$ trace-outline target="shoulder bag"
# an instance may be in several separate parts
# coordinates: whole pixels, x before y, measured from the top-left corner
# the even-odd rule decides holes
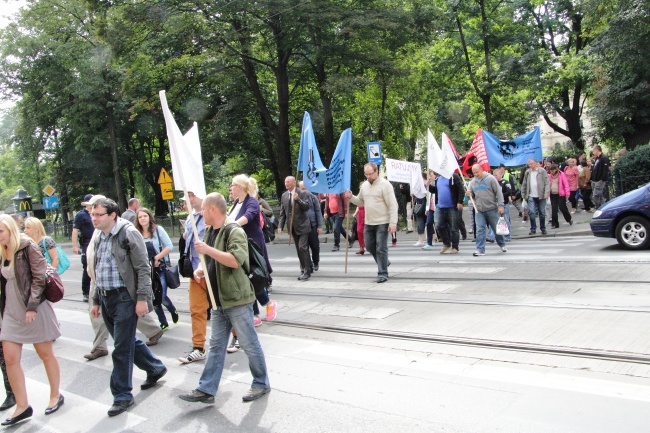
[[[166,282],[168,288],[175,289],[180,286],[180,280],[179,269],[178,265],[172,266],[167,261],[167,257],[163,258],[164,266],[164,270]],[[159,247],[159,252],[162,251],[162,246],[160,241],[160,237],[158,233],[158,227],[156,227],[156,234],[158,239]]]
[[[58,256],[58,266],[56,270],[59,275],[63,274],[70,266],[70,261],[66,253],[62,249],[58,244],[56,248]],[[48,251],[45,243],[45,239],[42,239],[43,248],[45,252],[45,257],[49,264],[52,264],[52,259]]]
[[[48,263],[45,278],[45,286],[44,295],[45,299],[53,303],[60,301],[64,295],[64,286],[62,281],[59,275],[55,269]]]

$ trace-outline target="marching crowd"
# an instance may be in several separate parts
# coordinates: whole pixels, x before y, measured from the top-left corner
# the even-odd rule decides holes
[[[134,365],[148,374],[140,389],[152,389],[167,372],[167,368],[151,350],[170,326],[165,309],[175,324],[180,317],[167,292],[168,288],[178,286],[178,272],[189,278],[189,299],[192,350],[178,359],[183,364],[206,360],[198,385],[178,398],[190,402],[214,403],[227,354],[244,349],[253,380],[242,401],[256,400],[271,391],[264,353],[254,328],[262,324],[260,306],[265,308],[267,322],[275,319],[278,305],[272,299],[272,268],[266,244],[273,227],[273,209],[260,197],[256,180],[241,173],[232,179],[228,199],[215,191],[202,198],[196,190],[187,192],[190,214],[186,221],[180,249],[181,259],[177,268],[168,260],[174,246],[164,228],[156,223],[154,214],[133,197],[121,216],[116,202],[102,195],[86,195],[74,220],[72,236],[73,253],[82,255],[82,295],[89,304],[89,316],[95,335],[91,351],[84,357],[89,361],[108,355],[107,336],[114,338],[110,387],[114,399],[107,415],[117,416],[134,404],[132,374]],[[397,191],[380,173],[377,165],[369,162],[363,167],[365,179],[356,195],[351,192],[313,195],[290,175],[285,180],[286,191],[281,195],[277,233],[288,232],[300,261],[299,281],[308,281],[319,268],[321,227],[334,234],[333,252],[340,251],[342,237],[350,246],[357,240],[359,244],[358,255],[371,254],[377,265],[376,283],[385,283],[389,277],[389,241],[396,246],[399,209],[397,194],[406,195],[407,233],[417,231],[416,247],[432,251],[434,239],[442,243],[440,254],[459,254],[461,241],[474,233],[477,257],[486,255],[486,243],[496,243],[505,254],[511,231],[510,205],[514,206],[520,217],[530,221],[530,234],[546,232],[547,205],[551,211],[551,228],[559,227],[559,212],[569,225],[581,199],[586,213],[604,203],[610,162],[597,145],[591,157],[569,158],[559,166],[550,161],[529,160],[519,179],[504,166],[486,172],[479,164],[472,165],[468,184],[459,173],[446,178],[431,170],[423,176],[426,192],[411,195],[408,185],[402,184]],[[54,414],[66,401],[59,388],[60,370],[52,344],[61,334],[52,304],[44,298],[44,278],[49,266],[57,268],[64,257],[36,217],[24,220],[24,235],[13,217],[0,214],[0,311],[2,318],[0,333],[0,364],[7,396],[0,410],[16,409],[1,425],[11,425],[32,417],[21,362],[22,344],[32,344],[44,365],[50,386],[50,400],[44,414]],[[251,266],[250,241],[258,245],[269,280],[261,290],[256,290],[248,276]],[[356,222],[348,234],[342,224],[354,204]],[[465,206],[470,207],[470,229],[466,228],[462,213]],[[136,337],[136,328],[146,336],[147,342]],[[155,306],[152,286],[157,287]],[[211,335],[207,335],[207,322],[211,324]]]

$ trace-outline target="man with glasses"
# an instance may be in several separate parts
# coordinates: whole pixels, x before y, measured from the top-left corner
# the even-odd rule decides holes
[[[387,243],[388,233],[395,233],[397,229],[398,213],[398,206],[393,187],[387,180],[379,177],[378,166],[374,163],[369,162],[364,167],[364,174],[367,180],[361,186],[358,196],[353,196],[351,190],[345,193],[352,203],[358,206],[364,206],[365,212],[364,238],[367,250],[371,253],[378,267],[377,283],[385,283],[388,279],[388,268],[389,264]]]
[[[113,366],[110,382],[110,386],[114,401],[108,412],[108,416],[116,416],[127,410],[134,402],[132,392],[132,379],[133,365],[147,372],[147,378],[141,386],[142,391],[151,388],[167,373],[167,369],[142,341],[135,336],[138,317],[142,317],[153,311],[150,269],[147,251],[144,240],[138,230],[127,221],[118,217],[118,206],[112,199],[100,199],[93,204],[91,217],[95,228],[101,232],[90,246],[95,253],[92,279],[96,286],[92,301],[93,305],[91,312],[93,317],[99,317],[101,307],[101,315],[114,341],[114,349],[112,354]]]

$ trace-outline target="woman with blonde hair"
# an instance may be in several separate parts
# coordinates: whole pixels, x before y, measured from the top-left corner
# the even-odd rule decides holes
[[[47,257],[46,250],[51,259],[50,263],[54,269],[58,268],[59,259],[56,242],[51,237],[47,236],[42,222],[38,218],[30,217],[24,221],[24,233],[32,239],[39,247],[43,256]]]
[[[230,193],[234,200],[234,204],[228,216],[235,220],[244,230],[248,238],[251,238],[261,249],[270,275],[272,271],[261,225],[260,211],[260,204],[256,198],[258,193],[258,188],[256,180],[243,174],[239,174],[233,178],[230,187]],[[275,320],[277,304],[269,299],[268,291],[266,289],[261,293],[256,293],[256,297],[262,306],[266,306],[266,320],[269,321]],[[255,326],[260,326],[262,323],[256,301],[254,304],[254,316]],[[228,350],[230,354],[238,345],[236,336]],[[271,278],[268,283],[271,284]]]
[[[37,245],[26,236],[21,236],[16,222],[9,215],[0,215],[0,289],[0,312],[2,316],[2,326],[0,333],[9,381],[15,397],[16,405],[13,415],[0,425],[12,425],[33,415],[33,411],[28,401],[24,373],[20,363],[23,344],[33,344],[36,352],[43,362],[50,386],[49,404],[45,411],[46,416],[55,412],[64,404],[64,397],[59,393],[60,370],[57,358],[54,353],[52,341],[60,337],[59,325],[51,303],[44,298],[45,280],[47,262]]]

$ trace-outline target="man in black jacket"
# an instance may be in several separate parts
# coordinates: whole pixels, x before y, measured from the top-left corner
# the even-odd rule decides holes
[[[459,175],[454,173],[451,178],[446,178],[436,173],[438,176],[435,183],[429,186],[429,191],[435,194],[435,221],[438,234],[442,239],[444,246],[440,251],[440,255],[446,252],[451,248],[451,254],[457,254],[459,250],[459,246],[460,234],[459,235],[460,216],[463,209],[463,203],[465,194],[463,182]]]
[[[609,177],[610,163],[608,157],[602,153],[602,147],[596,144],[593,149],[593,153],[595,157],[592,167],[591,180],[592,190],[593,192],[592,199],[597,210],[606,201],[604,193],[606,183]]]

